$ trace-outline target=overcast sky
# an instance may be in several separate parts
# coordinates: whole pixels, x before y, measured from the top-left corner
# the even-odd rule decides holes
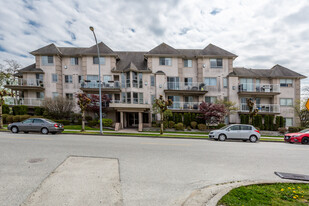
[[[94,40],[89,26],[94,25],[98,41],[102,41],[115,51],[123,50],[132,51],[148,51],[163,42],[179,49],[186,48],[194,48],[201,49],[211,43],[238,55],[238,57],[234,62],[234,66],[242,66],[250,68],[267,69],[277,64],[284,66],[309,77],[309,0],[303,0],[180,0],[109,0],[54,0],[50,1],[28,0],[0,0],[0,64],[5,59],[15,59],[24,66],[34,63],[34,57],[29,52],[54,42],[57,46],[67,46],[88,47],[94,45]],[[303,83],[309,83],[306,79]]]

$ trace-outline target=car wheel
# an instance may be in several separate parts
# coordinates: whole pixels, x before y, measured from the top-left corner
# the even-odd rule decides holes
[[[257,137],[255,135],[251,135],[249,138],[250,142],[254,143],[257,142]]]
[[[30,133],[28,131],[24,131],[25,134]]]
[[[18,127],[15,126],[11,128],[12,133],[18,133],[19,131]]]
[[[309,144],[309,138],[305,137],[303,138],[301,143],[304,144]]]
[[[226,139],[226,135],[224,134],[220,134],[218,138],[219,141],[225,141]]]
[[[42,128],[41,131],[42,134],[48,134],[48,132],[49,132],[47,128]]]

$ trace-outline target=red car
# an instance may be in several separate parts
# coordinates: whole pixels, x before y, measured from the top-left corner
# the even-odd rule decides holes
[[[297,133],[291,133],[285,134],[284,138],[285,142],[294,143],[296,143],[309,144],[309,129],[305,129],[301,131],[300,131]]]

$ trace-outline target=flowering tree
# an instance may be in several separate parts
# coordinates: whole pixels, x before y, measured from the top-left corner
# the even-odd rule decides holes
[[[94,112],[98,117],[99,115],[100,104],[99,101],[99,95],[97,95],[91,94],[89,99],[90,99],[91,102],[90,103],[87,107],[86,110],[89,111]],[[110,102],[110,99],[108,95],[104,94],[103,93],[101,97],[102,101],[102,108],[107,108]]]
[[[87,108],[91,102],[91,99],[84,93],[81,93],[77,94],[78,101],[77,103],[81,110],[82,116],[82,127],[81,131],[85,131],[85,112]]]
[[[226,114],[226,110],[224,105],[222,104],[216,104],[204,102],[202,102],[199,109],[202,114],[200,117],[204,119],[206,123],[207,127],[210,123],[217,123],[222,122]]]
[[[10,93],[5,90],[1,90],[0,93],[0,129],[4,128],[3,127],[3,123],[2,112],[2,106],[4,103],[4,97],[7,96],[13,96],[13,93]]]
[[[167,112],[169,111],[167,107],[172,105],[173,103],[171,99],[165,100],[164,100],[162,95],[160,95],[159,99],[155,99],[155,101],[153,105],[153,109],[154,113],[159,113],[160,115],[160,120],[161,118],[160,125],[160,133],[162,136],[164,127],[163,128],[164,116],[167,116],[163,114],[169,113]]]

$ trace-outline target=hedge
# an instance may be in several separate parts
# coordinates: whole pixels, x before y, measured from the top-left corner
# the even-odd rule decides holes
[[[174,128],[175,124],[175,122],[173,121],[169,121],[168,124],[169,129],[170,128]]]
[[[44,112],[44,108],[42,107],[34,107],[34,115],[39,116],[43,116]]]
[[[206,130],[206,125],[204,124],[198,124],[198,129],[204,131]]]
[[[94,120],[90,120],[92,121],[88,121],[87,125],[90,127],[93,127],[97,125],[98,123],[98,121]]]
[[[102,121],[103,126],[106,127],[112,127],[113,122],[112,119],[107,118],[103,118]],[[100,123],[100,120],[98,120],[98,123]]]
[[[70,125],[70,121],[68,120],[52,120],[55,122],[60,123],[64,125]]]
[[[2,107],[2,114],[10,114],[10,109],[9,105],[3,104]]]
[[[183,123],[178,123],[175,125],[175,129],[178,130],[184,130],[184,126]]]
[[[28,107],[24,105],[20,105],[18,106],[13,106],[12,111],[13,109],[13,115],[24,115],[28,113]]]
[[[192,121],[191,124],[190,124],[193,129],[196,129],[197,126],[197,122],[196,121]]]

